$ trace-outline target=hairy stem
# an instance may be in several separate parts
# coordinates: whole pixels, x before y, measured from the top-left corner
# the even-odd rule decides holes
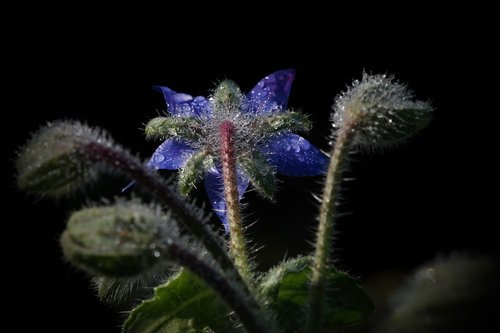
[[[173,243],[168,245],[168,253],[177,259],[179,263],[200,277],[205,283],[216,291],[229,307],[235,311],[247,332],[252,333],[266,333],[277,332],[277,330],[267,316],[260,311],[259,306],[254,299],[250,298],[239,288],[234,286],[225,276],[221,275],[218,271],[201,259],[178,244]]]
[[[246,282],[251,284],[252,280],[252,276],[248,257],[248,253],[241,218],[236,170],[236,160],[234,148],[234,125],[228,121],[223,121],[219,127],[221,144],[220,153],[221,157],[225,199],[230,235],[230,250],[235,260],[236,267],[238,268],[243,278]]]
[[[87,158],[96,162],[104,163],[115,169],[119,170],[147,189],[157,200],[167,206],[170,210],[177,218],[188,226],[196,238],[202,242],[207,250],[219,264],[222,270],[237,283],[238,283],[249,298],[254,298],[226,250],[210,228],[203,220],[192,206],[178,195],[175,190],[170,187],[159,177],[136,158],[132,156],[126,151],[111,145],[105,145],[93,142],[88,144],[83,147],[87,152]]]
[[[340,186],[344,169],[354,133],[354,126],[346,125],[338,133],[331,157],[322,197],[319,220],[319,225],[316,236],[315,252],[312,267],[312,274],[309,292],[307,326],[306,332],[311,333],[321,332],[322,327],[325,301],[326,285],[328,274],[328,267],[330,263],[332,243],[332,235],[336,216],[335,207],[338,201]]]

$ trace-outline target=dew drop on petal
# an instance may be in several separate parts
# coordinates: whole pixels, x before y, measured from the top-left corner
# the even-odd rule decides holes
[[[165,156],[163,154],[159,153],[154,155],[154,162],[156,163],[160,163],[165,160]]]
[[[304,138],[300,137],[299,140],[299,144],[301,149],[306,150],[308,150],[310,147],[310,143],[306,140]]]
[[[177,93],[173,95],[173,98],[176,103],[180,103],[192,100],[192,96],[187,94],[181,93]]]
[[[300,152],[301,148],[299,142],[299,140],[295,137],[290,140],[293,151],[297,153]]]

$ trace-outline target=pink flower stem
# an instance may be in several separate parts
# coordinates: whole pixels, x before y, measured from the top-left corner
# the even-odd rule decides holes
[[[236,266],[244,280],[251,285],[252,277],[249,261],[246,241],[244,235],[244,229],[242,225],[236,171],[236,162],[234,140],[235,129],[233,124],[229,121],[225,121],[220,124],[219,131],[221,145],[220,152],[220,159],[221,157],[225,200],[227,212],[230,235],[230,249],[231,253],[234,258]]]

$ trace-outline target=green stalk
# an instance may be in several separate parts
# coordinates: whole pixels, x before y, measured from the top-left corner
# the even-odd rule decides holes
[[[256,303],[255,299],[226,250],[205,221],[199,216],[199,212],[191,206],[178,195],[177,191],[167,184],[159,177],[146,167],[136,158],[132,156],[126,151],[111,145],[107,145],[96,143],[90,143],[83,148],[88,152],[86,155],[88,159],[93,161],[107,164],[111,167],[119,170],[134,180],[145,188],[160,202],[169,208],[171,212],[191,230],[195,237],[201,241],[207,250],[218,263],[223,271],[234,280],[251,299]]]
[[[229,280],[210,265],[178,244],[172,243],[167,246],[167,250],[169,254],[177,259],[179,263],[200,277],[205,283],[216,291],[224,302],[231,307],[238,316],[247,333],[273,333],[279,331],[269,319],[269,316],[263,314],[258,306],[253,299],[249,299],[241,289],[234,286]]]
[[[354,124],[351,122],[339,130],[334,147],[331,153],[331,157],[322,197],[319,220],[319,224],[312,267],[312,275],[310,283],[308,307],[307,328],[306,332],[311,333],[316,333],[321,332],[323,321],[328,272],[332,251],[332,237],[336,216],[335,206],[338,201],[340,185],[343,177],[343,172],[352,143],[354,132]]]
[[[98,143],[90,143],[83,147],[89,160],[106,164],[122,172],[147,189],[158,200],[167,206],[174,215],[188,226],[196,237],[202,242],[207,250],[218,263],[225,275],[216,274],[214,269],[200,261],[195,257],[181,251],[176,251],[174,246],[170,249],[176,253],[180,262],[197,274],[219,293],[224,300],[233,308],[249,333],[279,332],[264,312],[242,276],[227,252],[208,226],[199,215],[198,211],[191,206],[177,194],[177,192],[138,160],[126,151],[111,145],[106,145]]]

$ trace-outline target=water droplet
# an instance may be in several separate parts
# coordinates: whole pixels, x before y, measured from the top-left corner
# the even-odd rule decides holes
[[[165,156],[163,154],[159,153],[154,155],[154,162],[156,163],[160,163],[165,160]]]
[[[291,141],[291,145],[293,150],[297,153],[300,152],[300,144],[298,139],[294,138]]]
[[[173,94],[173,98],[175,102],[180,103],[192,100],[192,96],[187,94],[182,93],[178,93],[174,95]]]
[[[178,107],[179,114],[187,114],[191,112],[191,108],[190,105],[186,104],[180,104],[176,107]]]
[[[299,144],[302,149],[304,150],[308,150],[310,147],[310,143],[308,141],[301,137],[299,140]]]

